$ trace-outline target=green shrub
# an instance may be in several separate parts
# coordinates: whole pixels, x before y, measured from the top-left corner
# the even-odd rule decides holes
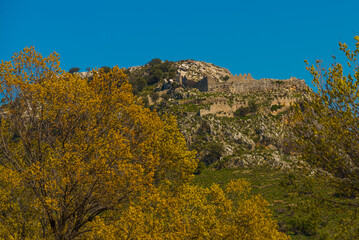
[[[279,104],[280,105],[275,104],[271,106],[270,110],[273,111],[277,111],[277,110],[282,108],[283,106]]]
[[[258,108],[256,104],[253,100],[250,100],[248,105],[249,111],[250,113],[254,113],[257,112]]]
[[[171,96],[169,95],[171,94],[166,94],[162,95],[162,97],[164,101],[168,101]]]
[[[237,109],[234,113],[234,116],[237,117],[245,117],[249,114],[253,114],[253,113],[257,112],[258,108],[254,101],[252,100],[250,100],[248,104],[248,107],[241,107]]]
[[[151,100],[155,102],[156,103],[157,102],[159,98],[159,94],[156,92],[151,92],[150,94]]]
[[[154,58],[156,59],[152,59],[149,63],[148,61],[148,65],[153,66],[157,65],[158,64],[162,64],[162,60],[158,58]]]
[[[143,77],[141,77],[137,79],[132,83],[133,85],[133,89],[138,90],[136,91],[141,92],[144,88],[145,87],[147,86],[147,80]]]
[[[195,170],[194,174],[197,175],[201,174],[202,171],[206,169],[206,166],[204,162],[199,162],[199,163],[196,170]]]
[[[149,85],[152,85],[164,79],[171,79],[175,78],[176,74],[176,69],[174,66],[174,62],[170,61],[167,60],[163,62],[161,59],[157,58],[152,60],[147,64],[147,68],[145,71],[144,77]]]
[[[210,134],[211,132],[210,126],[208,122],[204,120],[201,124],[197,131],[197,135],[199,136],[203,136],[207,134]]]
[[[79,72],[80,68],[76,67],[73,67],[69,69],[69,73],[72,73]]]
[[[291,231],[292,231],[296,234],[301,234],[307,236],[312,236],[316,235],[321,221],[320,217],[320,213],[318,212],[318,208],[314,202],[310,201],[302,201],[295,206],[293,210],[292,215],[288,222],[290,227],[289,227]]]
[[[223,75],[222,80],[226,81],[231,77],[228,75],[225,76],[224,77]]]
[[[111,67],[105,66],[104,66],[99,69],[102,69],[105,73],[109,73],[111,71]]]
[[[215,142],[211,142],[205,147],[208,153],[203,157],[203,162],[208,166],[220,160],[221,157],[224,152],[224,146],[220,143]]]
[[[242,107],[238,108],[234,113],[234,116],[237,117],[245,117],[249,112],[249,108],[247,107]]]

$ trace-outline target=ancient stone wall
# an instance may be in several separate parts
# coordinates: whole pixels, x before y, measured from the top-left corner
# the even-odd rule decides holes
[[[307,85],[305,84],[304,80],[302,80],[292,77],[290,79],[280,80],[276,79],[264,78],[257,80],[252,77],[251,74],[229,75],[229,79],[219,79],[211,76],[203,75],[200,79],[198,75],[181,75],[186,73],[180,71],[177,76],[177,81],[181,84],[187,87],[192,87],[196,88],[202,92],[216,92],[239,93],[247,92],[266,91],[270,91],[278,89],[283,89],[294,90],[305,89]]]
[[[210,105],[209,109],[201,109],[199,113],[200,113],[200,116],[204,116],[210,114],[212,114],[221,117],[234,117],[234,112],[238,110],[239,108],[244,107],[248,107],[248,103],[247,101],[243,101],[235,102],[232,104],[228,104],[228,101],[225,98],[221,99],[215,99],[218,100]],[[277,111],[279,112],[284,111],[298,100],[298,98],[293,97],[289,97],[285,96],[287,97],[278,97],[273,100],[269,106],[278,105],[284,106],[282,108]]]
[[[241,75],[243,74],[241,74],[237,75],[237,74],[230,76],[230,78],[226,81],[229,82],[245,82],[249,81],[254,80],[250,73],[248,75],[246,74]]]
[[[210,90],[208,89],[209,85],[212,85],[208,83],[209,78],[207,77],[203,78],[202,80],[195,83],[194,87],[198,89],[199,91],[203,92],[207,92]]]
[[[209,109],[201,109],[200,112],[200,116],[209,115],[207,114],[212,114],[217,116],[234,117],[234,113],[238,108],[242,107],[246,107],[248,106],[248,102],[236,102],[231,105],[226,102],[228,101],[219,101],[221,102],[217,102],[211,105]]]

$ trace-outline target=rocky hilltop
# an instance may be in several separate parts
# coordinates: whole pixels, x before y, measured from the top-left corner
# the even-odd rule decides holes
[[[176,76],[178,81],[180,76],[191,80],[197,82],[201,80],[206,77],[209,77],[216,80],[216,81],[221,82],[228,77],[232,75],[228,69],[214,65],[214,64],[201,61],[189,60],[183,60],[176,62],[169,62],[172,68],[176,69]],[[147,67],[152,66],[151,62],[143,66],[138,66],[127,68],[131,73],[142,71],[147,69]]]
[[[186,60],[182,61],[180,61],[175,63],[175,67],[177,68],[177,73],[179,78],[193,80],[191,81],[198,82],[206,78],[210,78],[214,80],[216,82],[223,82],[227,78],[232,75],[229,70],[221,67],[219,67],[211,63],[207,63],[202,61]],[[180,79],[177,80],[181,81]]]

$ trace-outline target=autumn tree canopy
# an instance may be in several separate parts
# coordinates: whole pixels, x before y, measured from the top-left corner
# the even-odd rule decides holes
[[[330,68],[327,69],[323,67],[322,61],[317,61],[315,65],[309,66],[307,68],[313,76],[313,83],[317,91],[308,93],[307,99],[297,107],[293,118],[295,124],[293,129],[296,134],[297,141],[301,147],[301,152],[304,158],[312,165],[326,171],[332,175],[332,179],[343,193],[353,196],[359,193],[359,81],[359,67],[358,63],[359,45],[359,36],[355,36],[356,46],[355,50],[351,51],[345,43],[340,43],[340,48],[344,53],[347,59],[347,63],[343,65],[334,61]]]
[[[126,80],[126,75],[117,66],[107,71],[101,69],[95,71],[91,81],[74,74],[64,72],[59,66],[59,55],[54,53],[44,58],[32,48],[27,48],[14,55],[11,61],[0,63],[0,86],[2,100],[0,126],[0,238],[27,239],[152,239],[170,238],[175,239],[203,238],[218,239],[225,237],[232,239],[287,239],[277,231],[275,221],[271,220],[268,205],[261,197],[248,195],[249,184],[244,181],[231,183],[224,191],[217,186],[207,189],[191,186],[190,181],[197,166],[194,152],[187,150],[185,141],[178,129],[174,118],[170,116],[159,117],[156,113],[144,108],[140,100],[131,93],[131,86]]]

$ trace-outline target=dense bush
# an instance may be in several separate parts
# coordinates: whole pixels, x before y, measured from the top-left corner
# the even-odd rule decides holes
[[[133,87],[133,93],[137,94],[141,92],[148,85],[153,85],[165,79],[174,79],[176,76],[176,69],[174,66],[174,62],[166,60],[167,61],[163,61],[158,58],[155,58],[149,62],[143,67],[139,69],[133,71],[129,71],[128,69],[124,71]]]
[[[256,112],[257,112],[258,108],[254,101],[252,100],[250,100],[247,107],[241,107],[239,108],[234,112],[234,116],[237,117],[244,117],[248,115],[248,114],[252,114]]]
[[[164,79],[171,79],[175,78],[176,73],[176,69],[173,66],[173,62],[167,60],[163,62],[159,59],[153,59],[147,64],[149,67],[146,72],[147,73],[146,75],[147,83],[150,85],[154,84]]]
[[[212,143],[207,143],[209,144],[205,147],[207,152],[207,153],[203,158],[203,162],[208,166],[220,160],[220,159],[224,152],[224,148],[223,144],[215,142],[210,142]]]
[[[159,94],[156,92],[151,92],[150,95],[151,99],[153,102],[157,102],[159,98]]]
[[[275,104],[271,106],[270,110],[273,111],[277,111],[277,110],[282,108],[282,105],[278,104],[280,105]]]
[[[102,72],[109,73],[111,70],[111,68],[107,66],[104,66],[99,69],[104,71]]]
[[[227,75],[223,77],[222,76],[222,80],[227,81],[230,77],[231,76]]]
[[[242,107],[238,108],[234,113],[234,116],[237,117],[245,117],[249,112],[249,108],[247,107]]]
[[[73,67],[69,69],[69,73],[72,73],[79,72],[80,68],[76,67]]]

